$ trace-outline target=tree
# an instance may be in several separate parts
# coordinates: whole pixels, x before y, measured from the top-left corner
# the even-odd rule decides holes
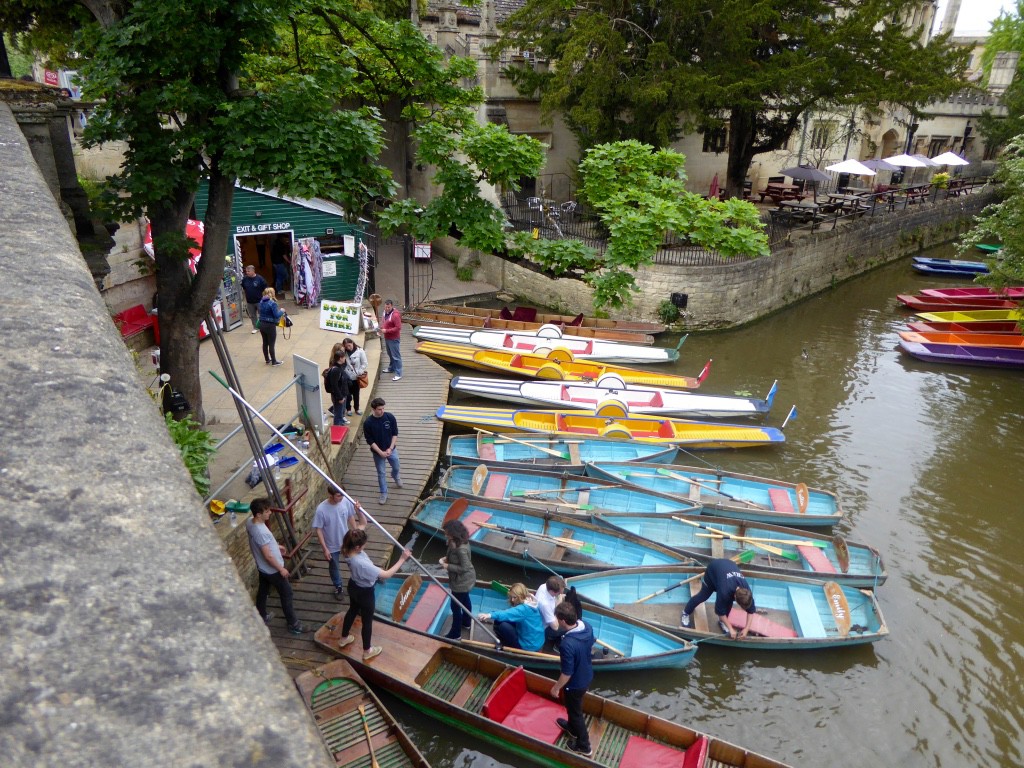
[[[458,89],[459,79],[472,73],[472,63],[448,61],[391,7],[332,0],[214,0],[200,4],[189,0],[80,0],[93,21],[83,24],[74,46],[82,56],[87,97],[102,100],[86,131],[87,144],[123,139],[127,147],[121,172],[111,179],[111,210],[124,217],[146,214],[152,222],[160,316],[162,364],[203,421],[196,328],[207,315],[221,280],[235,184],[276,189],[295,197],[326,197],[357,213],[367,201],[391,198],[394,183],[377,161],[384,147],[381,107],[396,101],[403,105],[403,116],[416,122],[422,136],[465,150],[486,144],[474,161],[498,166],[474,173],[504,182],[539,170],[540,150],[525,139],[504,135],[511,154],[503,156],[500,130],[475,131],[466,117],[481,94]],[[458,162],[448,157],[446,185],[426,227],[419,221],[420,231],[459,229],[471,243],[491,243],[502,228],[495,207],[474,197],[453,166]],[[15,0],[0,18],[9,31],[44,30],[60,11],[80,7],[74,2]],[[202,259],[194,278],[184,266],[190,244],[182,233],[201,179],[208,181],[209,195]]]
[[[579,197],[599,214],[609,234],[607,251],[600,258],[593,250],[572,241],[555,246],[547,241],[534,241],[525,233],[519,233],[513,240],[515,248],[529,253],[542,265],[566,273],[582,271],[582,279],[594,288],[594,303],[597,308],[623,306],[636,289],[634,273],[639,266],[651,262],[667,231],[723,255],[754,257],[767,254],[769,249],[757,209],[750,203],[736,197],[725,201],[708,200],[685,189],[685,155],[671,150],[660,150],[634,140],[591,146],[578,167],[582,181]]]
[[[1002,249],[997,258],[989,260],[990,272],[978,278],[977,282],[996,288],[1010,287],[1024,283],[1024,183],[1024,135],[1019,135],[1009,142],[1001,158],[996,178],[1003,183],[1000,202],[987,206],[976,219],[974,227],[964,235],[958,247],[961,253],[973,250],[973,246],[979,243],[996,241],[1002,243]]]
[[[1024,133],[1024,80],[1021,76],[1022,64],[1018,61],[1016,75],[1003,95],[1003,102],[1007,109],[1007,117],[996,117],[990,110],[986,110],[979,119],[979,129],[988,150],[993,150],[1005,144],[1014,137]],[[985,82],[989,80],[993,63],[997,54],[1005,52],[1017,52],[1024,55],[1024,0],[1018,0],[1016,11],[1012,13],[1002,11],[992,23],[982,57],[982,69]]]
[[[517,69],[508,71],[523,93],[540,92],[542,108],[548,113],[560,112],[583,147],[631,137],[663,148],[679,137],[681,130],[728,128],[727,194],[738,197],[754,156],[784,147],[805,111],[878,105],[883,102],[906,106],[913,113],[926,104],[960,89],[969,52],[947,46],[948,33],[921,45],[921,29],[906,30],[901,21],[919,5],[895,0],[673,0],[661,3],[625,5],[608,0],[527,0],[526,5],[508,19],[498,49],[531,50],[556,62],[548,72]]]

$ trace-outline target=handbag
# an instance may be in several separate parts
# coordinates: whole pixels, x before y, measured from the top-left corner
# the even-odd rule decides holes
[[[293,322],[287,314],[284,314],[278,321],[277,325],[282,328],[289,328],[293,326]]]
[[[357,375],[356,380],[357,384],[360,389],[368,387],[368,372],[364,372]]]

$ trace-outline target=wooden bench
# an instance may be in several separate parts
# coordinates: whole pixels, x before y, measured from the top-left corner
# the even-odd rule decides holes
[[[555,743],[563,734],[555,719],[565,716],[565,707],[552,699],[540,696],[527,690],[525,673],[521,665],[506,678],[497,683],[488,696],[482,708],[483,716],[516,731],[529,734],[533,737],[548,743]]]
[[[117,326],[123,338],[129,338],[137,335],[147,329],[155,327],[156,318],[147,312],[142,304],[138,304],[113,315],[113,321]]]
[[[428,631],[430,627],[440,612],[442,607],[448,598],[448,593],[436,584],[430,583],[416,604],[413,610],[404,623],[410,628],[422,631]]]
[[[802,637],[818,638],[827,636],[810,588],[789,586],[788,591],[789,597],[796,623]]]

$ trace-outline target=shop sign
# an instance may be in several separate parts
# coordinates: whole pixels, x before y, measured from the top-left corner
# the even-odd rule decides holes
[[[290,230],[291,226],[290,222],[275,222],[273,223],[264,223],[236,226],[236,234],[248,234],[273,232]]]

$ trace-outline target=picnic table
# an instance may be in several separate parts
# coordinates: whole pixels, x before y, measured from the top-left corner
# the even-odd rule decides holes
[[[778,210],[787,212],[793,216],[793,218],[806,221],[810,221],[818,218],[821,211],[821,206],[814,201],[797,199],[780,200],[778,206]]]
[[[766,186],[764,190],[759,193],[760,197],[760,202],[764,202],[765,197],[770,197],[776,204],[790,200],[802,200],[805,196],[801,188],[794,184],[789,184],[774,182],[769,182]]]
[[[908,204],[922,201],[930,195],[931,191],[931,184],[923,184],[921,185],[915,185],[906,187],[901,190],[907,199]]]
[[[828,193],[827,196],[831,210],[841,210],[847,212],[855,212],[862,211],[870,207],[869,199],[861,194]]]

